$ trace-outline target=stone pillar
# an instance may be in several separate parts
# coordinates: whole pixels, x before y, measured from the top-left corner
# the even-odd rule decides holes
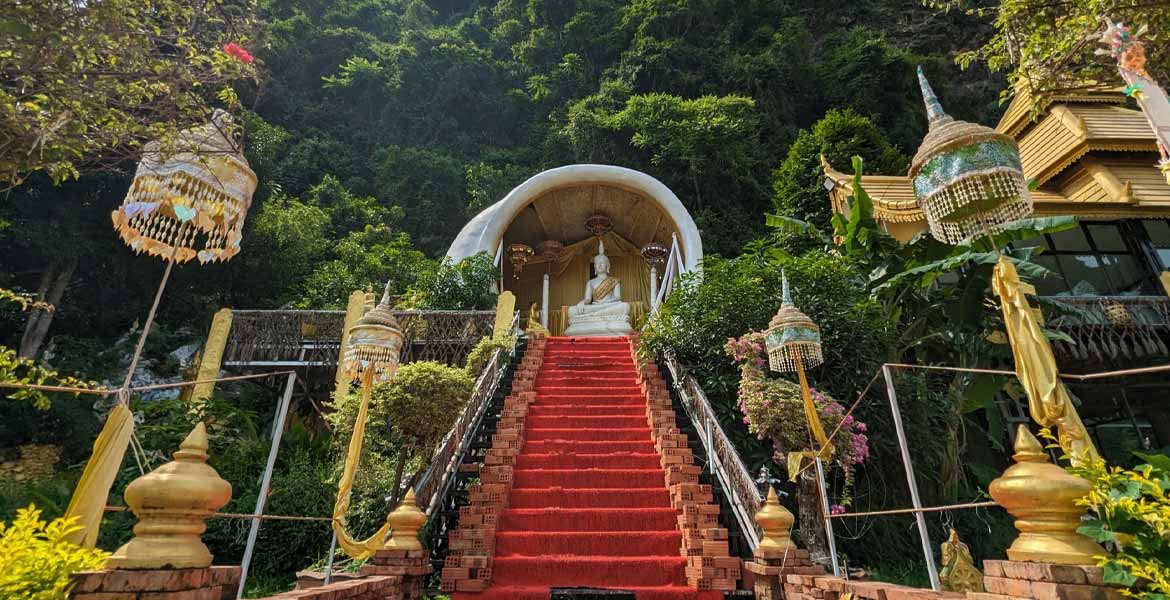
[[[1084,565],[1095,565],[1097,556],[1107,554],[1103,547],[1077,532],[1084,509],[1076,505],[1077,501],[1087,495],[1092,487],[1088,481],[1072,475],[1060,467],[1051,463],[1042,446],[1025,425],[1020,424],[1017,431],[1013,459],[1017,462],[989,485],[989,493],[994,500],[1016,518],[1015,526],[1021,533],[1006,552],[1011,561]]]
[[[378,551],[360,571],[361,576],[397,576],[401,578],[401,596],[403,600],[416,600],[421,598],[432,569],[428,552],[418,540],[419,531],[427,521],[426,515],[418,508],[413,488],[410,488],[400,504],[386,519],[391,526],[391,538],[382,550]]]
[[[72,576],[74,585],[69,597],[79,600],[234,600],[240,581],[240,567],[211,567],[212,556],[200,538],[205,528],[205,520],[231,499],[231,487],[207,463],[208,437],[204,425],[200,422],[181,444],[172,461],[133,481],[124,492],[125,500],[139,520],[134,529],[134,537],[107,560],[107,570],[76,573]]]
[[[197,381],[210,380],[217,378],[222,362],[223,355],[232,324],[232,311],[228,308],[223,308],[215,313],[202,353],[196,376]],[[197,403],[208,400],[212,396],[215,385],[213,381],[207,381],[195,385],[191,395],[192,402]]]
[[[350,383],[341,366],[348,345],[349,331],[365,313],[367,309],[367,294],[363,291],[359,290],[352,293],[348,300],[337,362],[338,366],[335,378],[335,388],[334,397],[338,398],[348,394]]]
[[[786,576],[797,575],[812,577],[825,574],[824,569],[812,562],[809,552],[798,548],[789,536],[795,517],[779,501],[775,489],[770,487],[768,496],[763,507],[754,517],[762,532],[760,545],[755,551],[753,560],[745,563],[744,570],[754,575],[754,590],[757,600],[780,600],[786,598]]]

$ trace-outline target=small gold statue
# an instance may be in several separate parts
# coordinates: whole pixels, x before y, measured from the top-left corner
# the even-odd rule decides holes
[[[549,336],[550,334],[547,328],[544,327],[540,321],[537,312],[537,302],[532,302],[530,306],[530,310],[527,324],[524,330],[531,336]]]
[[[947,591],[958,592],[983,592],[983,574],[975,567],[973,559],[967,545],[960,540],[955,529],[951,528],[948,540],[941,545],[941,551],[943,567],[939,574],[939,578],[943,589]]]

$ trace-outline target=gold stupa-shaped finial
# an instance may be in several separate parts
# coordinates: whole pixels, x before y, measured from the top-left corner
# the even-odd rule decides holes
[[[788,551],[797,549],[789,534],[794,522],[794,517],[791,512],[780,503],[774,488],[769,485],[769,493],[763,506],[754,517],[762,532],[760,544],[756,551],[756,555],[762,558],[780,558]]]
[[[418,508],[414,491],[411,487],[397,508],[386,518],[391,527],[391,538],[384,547],[388,549],[411,550],[422,550],[423,548],[418,538],[419,530],[426,524],[427,516]]]
[[[180,449],[173,456],[174,460],[133,481],[124,492],[125,502],[139,519],[134,528],[135,537],[116,551],[107,561],[107,567],[121,569],[202,568],[211,566],[212,556],[200,538],[206,527],[205,520],[231,500],[232,486],[207,464],[209,443],[205,426],[200,422],[180,445]]]
[[[1001,477],[993,481],[989,487],[991,497],[1016,518],[1015,526],[1021,533],[1007,551],[1009,559],[1019,561],[1082,565],[1096,564],[1096,557],[1106,554],[1102,547],[1076,531],[1084,510],[1075,503],[1087,494],[1092,486],[1088,481],[1070,474],[1062,468],[1050,462],[1040,443],[1024,424],[1017,429],[1014,459],[1016,463],[1008,468]]]

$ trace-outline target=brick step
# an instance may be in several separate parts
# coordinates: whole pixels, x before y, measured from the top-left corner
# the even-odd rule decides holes
[[[630,372],[583,373],[579,372],[575,373],[562,371],[558,371],[554,373],[542,373],[538,375],[535,382],[538,387],[547,386],[574,386],[592,388],[619,386],[630,387],[638,385],[634,373]]]
[[[516,469],[513,472],[514,489],[558,487],[627,488],[641,488],[656,489],[665,487],[665,477],[662,468],[633,469],[629,468],[601,469],[593,468],[571,469]]]
[[[501,557],[514,556],[584,555],[605,556],[677,556],[681,545],[682,535],[679,531],[663,532],[498,532],[496,539],[496,554]]]
[[[589,429],[575,428],[571,429],[559,428],[541,428],[529,427],[524,430],[525,441],[568,440],[591,441],[643,441],[650,440],[651,433],[649,427],[645,425],[639,428],[619,428]]]
[[[656,585],[668,585],[679,581],[685,577],[686,557],[675,556],[621,557],[598,556],[551,556],[547,557],[497,557],[493,563],[493,582],[499,585],[518,583],[557,586],[565,585],[580,586],[603,586],[611,588],[620,588],[631,585],[651,586]]]
[[[582,453],[627,452],[647,453],[656,451],[653,443],[648,433],[646,439],[633,441],[602,441],[551,439],[543,440],[526,440],[522,452],[529,453],[575,452]]]
[[[516,469],[532,469],[617,468],[652,469],[661,467],[660,456],[656,453],[640,453],[616,452],[603,454],[547,453],[541,454],[525,452],[517,456],[515,465]]]
[[[520,586],[510,585],[500,586],[494,585],[485,591],[478,593],[458,593],[452,596],[452,600],[550,600],[550,586]],[[688,587],[680,585],[671,585],[667,586],[623,586],[619,589],[634,592],[638,600],[722,600],[723,596],[722,592],[705,591],[700,592]]]
[[[499,531],[574,531],[578,532],[595,531],[619,531],[640,532],[649,531],[672,532],[677,530],[677,522],[678,512],[672,508],[609,508],[605,509],[577,508],[510,509],[501,510]]]
[[[588,488],[549,487],[542,488],[512,489],[509,498],[509,507],[518,509],[523,508],[591,508],[595,509],[640,507],[649,508],[671,508],[669,492],[665,489],[635,488],[610,488],[604,489]]]
[[[537,429],[561,429],[574,428],[597,429],[623,429],[644,428],[648,427],[646,416],[632,415],[529,415],[526,420],[526,427]]]

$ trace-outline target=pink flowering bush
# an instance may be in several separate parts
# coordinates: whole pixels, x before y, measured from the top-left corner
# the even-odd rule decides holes
[[[805,418],[799,384],[767,376],[767,359],[762,333],[754,332],[739,338],[729,339],[725,346],[726,353],[740,366],[741,376],[738,397],[738,407],[750,432],[756,434],[758,438],[771,440],[775,448],[777,459],[783,462],[789,452],[811,449],[811,435]],[[827,435],[832,435],[835,429],[841,428],[830,441],[834,448],[831,463],[841,467],[846,476],[846,488],[843,492],[842,505],[848,505],[848,491],[851,486],[853,468],[868,459],[869,449],[866,424],[845,413],[845,407],[832,398],[813,388],[811,393]]]

